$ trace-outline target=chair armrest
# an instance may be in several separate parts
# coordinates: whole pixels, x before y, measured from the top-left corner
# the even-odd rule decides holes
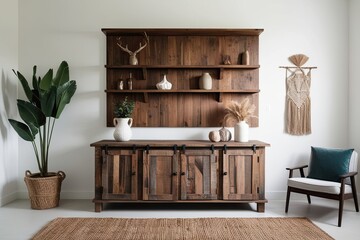
[[[298,169],[300,172],[301,177],[305,177],[304,172],[304,170],[303,169],[307,167],[308,167],[308,165],[304,165],[302,166],[291,168],[286,168],[286,170],[289,170],[289,178],[292,178],[293,174],[293,171]]]
[[[302,166],[291,168],[286,168],[286,170],[293,170],[302,169],[308,167],[308,165],[304,165]]]
[[[358,174],[358,172],[350,172],[339,176],[340,179],[344,179],[345,178],[354,176]]]

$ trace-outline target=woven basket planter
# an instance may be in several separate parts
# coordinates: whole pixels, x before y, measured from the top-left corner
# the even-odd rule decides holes
[[[66,176],[64,172],[60,171],[56,173],[48,173],[48,177],[41,177],[40,173],[32,174],[28,169],[25,173],[24,180],[28,189],[29,196],[31,203],[31,209],[47,209],[56,207],[59,205],[61,186],[62,181],[64,180]]]

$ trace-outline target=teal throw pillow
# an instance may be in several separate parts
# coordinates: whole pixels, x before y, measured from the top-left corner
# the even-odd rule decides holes
[[[340,180],[339,176],[348,173],[350,160],[354,149],[331,149],[315,147],[311,147],[311,160],[310,162],[308,178],[312,178],[316,179],[339,182]]]

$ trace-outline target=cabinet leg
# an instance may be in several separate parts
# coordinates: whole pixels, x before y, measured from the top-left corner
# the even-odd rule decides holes
[[[262,212],[260,213],[265,212],[265,203],[257,203],[257,212]]]
[[[102,210],[102,206],[103,208],[102,203],[95,203],[95,212],[101,212]]]

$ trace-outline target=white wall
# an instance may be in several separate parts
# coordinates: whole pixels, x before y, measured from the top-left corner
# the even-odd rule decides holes
[[[186,0],[171,1],[163,0],[150,1],[144,0],[123,1],[117,0],[100,1],[90,0],[29,0],[19,2],[19,68],[26,76],[31,76],[32,66],[36,63],[43,74],[48,68],[57,66],[63,59],[68,61],[71,68],[71,77],[77,80],[78,90],[73,100],[64,112],[55,128],[50,166],[50,170],[64,170],[68,178],[64,181],[62,198],[92,198],[94,182],[94,153],[89,144],[98,140],[112,138],[113,128],[105,128],[105,38],[100,28],[265,28],[260,37],[260,127],[251,129],[252,138],[270,143],[271,147],[267,149],[266,166],[266,189],[268,198],[283,198],[286,187],[287,174],[285,167],[307,162],[311,145],[331,147],[346,147],[348,142],[348,41],[348,2],[335,0],[251,0],[204,0],[200,1]],[[312,103],[312,134],[307,136],[291,136],[284,133],[285,88],[285,69],[279,69],[279,65],[289,65],[287,58],[295,53],[303,53],[311,57],[306,66],[317,66],[312,75],[311,95]],[[206,139],[210,129],[198,128],[133,128],[134,139]],[[25,169],[36,171],[36,165],[31,146],[20,141],[21,149],[19,153],[19,180],[21,184]],[[25,197],[26,189],[22,183],[19,190]]]
[[[358,152],[360,152],[360,106],[359,108],[360,100],[360,96],[359,92],[360,88],[360,75],[357,71],[360,66],[360,30],[358,25],[360,21],[360,1],[356,0],[349,0],[349,7],[350,10],[349,15],[349,29],[350,33],[349,42],[349,63],[349,104],[349,144],[357,149]]]
[[[18,143],[16,133],[11,130],[11,127],[7,119],[16,117],[17,113],[16,103],[17,89],[17,82],[11,70],[13,68],[18,69],[18,1],[10,0],[0,0],[0,6],[6,6],[6,8],[2,8],[0,16],[0,31],[1,35],[0,39],[0,206],[1,206],[15,199],[18,188],[17,186],[18,176]]]

